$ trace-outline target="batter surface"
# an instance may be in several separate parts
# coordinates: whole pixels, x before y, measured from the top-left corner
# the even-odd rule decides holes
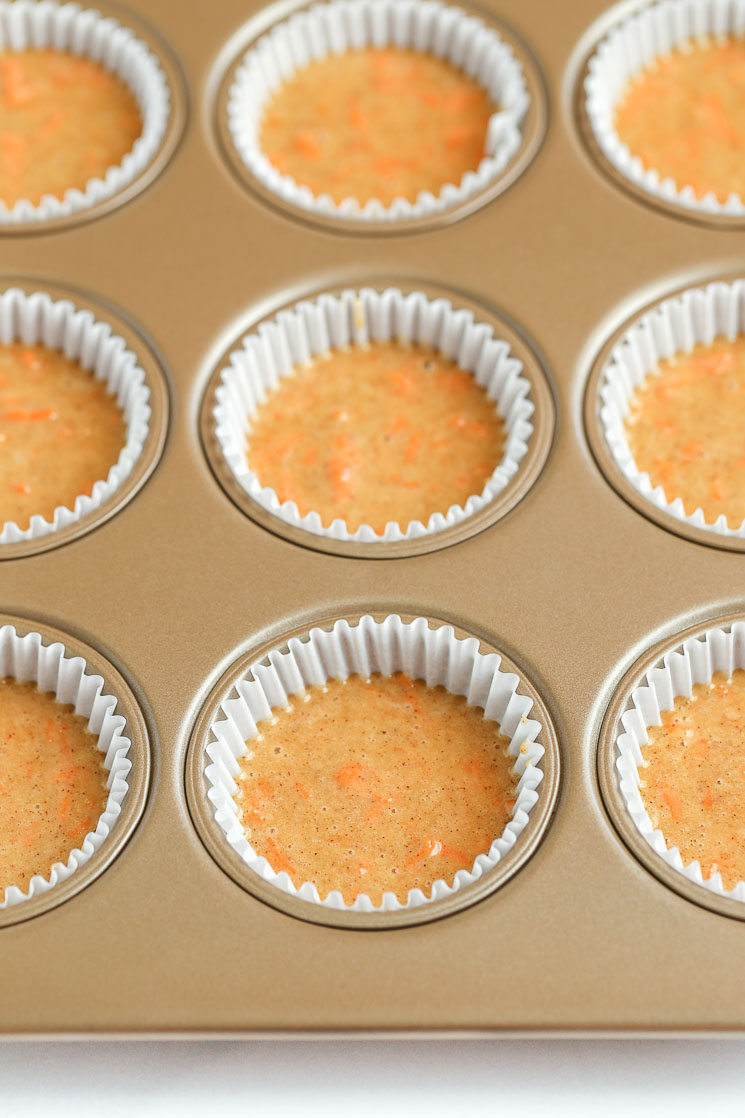
[[[389,520],[404,526],[416,518],[425,523],[433,512],[445,513],[452,504],[462,505],[473,494],[479,494],[504,455],[505,426],[493,403],[471,375],[434,351],[389,342],[335,351],[284,379],[253,417],[248,437],[247,462],[263,485],[273,487],[281,500],[295,500],[301,515],[317,510],[326,526],[340,516],[351,532],[368,523],[380,534]]]
[[[59,351],[16,343],[0,347],[0,524],[13,520],[23,529],[28,527],[31,515],[39,514],[51,521],[56,506],[72,507],[80,494],[90,494],[95,481],[105,479],[127,441],[123,411],[104,383]]]
[[[409,889],[420,887],[426,894],[439,877],[451,884],[457,870],[471,869],[476,856],[487,852],[510,819],[517,785],[512,773],[514,761],[506,752],[509,742],[495,722],[485,720],[481,708],[467,706],[465,699],[399,673],[388,678],[375,673],[369,680],[353,675],[346,682],[334,680],[292,698],[290,706],[259,724],[259,733],[247,743],[248,751],[239,761],[237,805],[250,844],[277,872],[286,871],[296,886],[313,881],[322,899],[332,890],[339,890],[348,904],[363,892],[377,905],[389,890],[405,903]]]
[[[337,204],[351,196],[362,204],[375,197],[388,206],[396,197],[414,201],[421,190],[437,195],[446,183],[459,184],[466,171],[475,171],[484,155],[488,121],[496,109],[483,88],[469,76],[442,60],[423,53],[393,48],[369,49],[329,56],[298,71],[270,100],[261,124],[259,146],[278,170],[318,195],[328,193]]]
[[[630,413],[625,424],[630,449],[639,469],[648,472],[654,485],[662,485],[668,500],[680,497],[688,515],[700,507],[709,523],[724,513],[731,528],[739,528],[745,516],[745,336],[739,336],[732,342],[719,337],[710,345],[697,344],[690,354],[678,353],[672,361],[662,361],[632,397]]]
[[[646,169],[656,169],[662,179],[671,177],[679,188],[689,184],[700,198],[711,190],[721,203],[733,192],[745,198],[745,40],[730,39],[724,42],[714,41],[691,43],[659,59],[630,84],[617,109],[615,124],[618,135],[633,155],[638,156]]]
[[[76,714],[72,706],[59,704],[52,694],[41,692],[33,682],[22,683],[6,678],[0,680],[0,895],[10,884],[25,889],[35,874],[47,877],[56,861],[66,863],[70,854],[96,826],[107,800],[106,773],[95,735],[88,731],[86,719]]]
[[[662,832],[669,848],[678,845],[684,864],[699,860],[704,879],[720,871],[725,888],[732,889],[745,875],[745,671],[737,669],[729,681],[723,672],[716,672],[710,685],[694,684],[692,698],[675,698],[674,710],[662,712],[662,726],[648,729],[649,742],[641,748],[645,767],[639,771],[643,781],[640,791],[653,825]]]
[[[120,164],[142,132],[142,118],[133,95],[120,79],[94,61],[60,51],[46,50],[0,51],[0,197],[9,208],[21,198],[38,204],[45,193],[62,199],[68,188],[84,189],[89,180],[95,177],[103,178],[110,167]]]

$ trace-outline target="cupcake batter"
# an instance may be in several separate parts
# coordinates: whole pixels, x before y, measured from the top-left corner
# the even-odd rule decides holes
[[[685,865],[697,859],[705,879],[720,871],[725,888],[732,889],[745,875],[745,673],[738,668],[729,681],[724,672],[716,672],[710,685],[694,684],[692,698],[676,697],[673,710],[662,712],[662,726],[648,729],[649,742],[642,747],[643,759],[641,795],[654,827],[660,829],[669,848],[678,846]]]
[[[662,486],[669,501],[680,496],[688,515],[700,507],[710,524],[724,513],[730,528],[739,528],[745,518],[745,337],[739,336],[733,341],[718,337],[711,345],[697,344],[690,354],[678,353],[672,361],[662,361],[634,394],[625,426],[630,449],[639,470],[648,472],[653,484]]]
[[[59,703],[52,694],[39,691],[35,683],[0,678],[0,897],[7,886],[16,885],[25,890],[34,875],[48,876],[55,862],[66,863],[73,849],[80,847],[86,835],[95,828],[107,802],[106,773],[95,735],[88,730],[86,719],[76,714],[73,707]]]
[[[61,51],[31,50],[0,52],[0,198],[9,208],[22,198],[37,205],[47,193],[61,199],[69,188],[84,189],[91,178],[103,178],[109,168],[119,165],[142,132],[142,119],[134,96],[121,80],[97,62]]]
[[[689,184],[699,198],[711,191],[722,204],[732,192],[745,199],[745,40],[730,38],[725,41],[711,40],[692,42],[660,58],[631,83],[617,108],[615,126],[620,139],[647,169],[657,169],[661,179],[671,177],[679,189]]]
[[[367,680],[353,674],[347,681],[332,680],[292,698],[290,705],[259,725],[259,733],[247,743],[248,751],[239,761],[237,805],[250,844],[277,872],[286,871],[297,887],[308,881],[315,883],[322,899],[331,891],[339,890],[348,904],[363,892],[377,905],[388,890],[404,903],[412,887],[428,893],[437,878],[451,883],[457,870],[470,870],[477,855],[487,852],[511,817],[516,787],[507,740],[495,722],[485,720],[482,708],[468,706],[465,699],[400,673],[385,678],[377,673]]]
[[[256,412],[248,438],[247,462],[263,485],[275,489],[281,501],[294,500],[302,516],[315,509],[325,525],[341,517],[351,532],[368,523],[381,535],[390,520],[404,527],[415,518],[425,523],[434,512],[446,513],[451,504],[463,505],[470,495],[479,494],[503,456],[506,428],[493,403],[471,375],[435,351],[387,342],[335,351],[284,379]]]
[[[444,60],[421,52],[391,48],[354,50],[310,63],[279,88],[269,103],[261,123],[259,143],[271,164],[317,195],[329,194],[336,204],[351,196],[362,205],[374,197],[389,206],[397,197],[414,201],[422,190],[438,196],[445,183],[459,184],[466,171],[476,171],[484,155],[488,121],[497,108],[479,83]]]
[[[90,495],[94,482],[105,479],[125,444],[126,430],[122,409],[106,386],[74,360],[44,346],[16,343],[0,347],[0,523],[13,521],[26,530],[32,515],[39,514],[51,521],[56,506],[72,507],[80,494]]]

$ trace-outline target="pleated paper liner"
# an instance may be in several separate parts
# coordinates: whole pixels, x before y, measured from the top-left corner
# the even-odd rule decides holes
[[[432,550],[474,533],[506,513],[524,496],[542,467],[549,450],[554,421],[553,402],[539,362],[525,342],[507,322],[477,305],[450,299],[435,289],[368,288],[328,291],[289,306],[262,321],[227,352],[218,364],[203,400],[201,423],[205,450],[220,481],[242,509],[265,526],[307,546],[337,553],[383,557]],[[326,525],[315,510],[302,515],[293,501],[283,501],[248,467],[246,441],[256,409],[282,378],[291,375],[294,368],[335,349],[389,340],[430,346],[474,376],[504,421],[507,436],[503,455],[481,492],[472,494],[465,503],[433,513],[425,523],[417,519],[405,525],[390,520],[381,534],[366,523],[351,532],[340,517]]]
[[[745,550],[745,523],[731,528],[723,514],[709,522],[701,509],[684,504],[685,494],[670,493],[661,485],[654,485],[647,473],[639,468],[631,453],[624,426],[633,395],[660,361],[671,359],[677,353],[690,353],[697,343],[710,344],[719,337],[732,340],[745,331],[745,280],[735,278],[713,282],[701,287],[685,288],[664,299],[658,299],[625,323],[606,345],[594,365],[588,384],[585,403],[585,416],[589,441],[601,467],[611,483],[644,515],[672,531],[701,543],[730,550]]]
[[[409,618],[395,614],[376,618],[364,615],[299,630],[284,641],[240,657],[213,690],[192,734],[187,765],[187,795],[197,828],[213,857],[244,889],[276,907],[310,921],[349,927],[395,927],[435,919],[481,899],[509,878],[532,853],[550,819],[558,785],[558,746],[547,709],[533,686],[511,661],[471,636],[455,631],[452,626],[421,617]],[[245,753],[258,721],[286,705],[289,697],[330,679],[343,679],[354,673],[366,677],[377,671],[386,676],[399,672],[466,697],[469,705],[481,707],[497,731],[509,737],[517,785],[515,806],[505,830],[476,858],[470,870],[459,870],[451,881],[437,880],[429,890],[411,889],[404,904],[388,891],[378,907],[363,893],[349,906],[336,890],[321,898],[312,880],[296,888],[286,871],[278,872],[252,848],[239,821],[234,797],[238,758]]]
[[[7,881],[0,887],[0,927],[26,920],[65,901],[92,882],[118,854],[130,836],[144,808],[149,778],[150,758],[147,728],[138,705],[123,677],[99,652],[70,636],[48,626],[0,614],[0,677],[36,682],[42,691],[52,693],[61,704],[74,704],[75,712],[88,720],[88,729],[97,736],[97,743],[107,774],[108,799],[94,829],[70,850],[66,860],[55,863],[47,876],[34,875],[25,889]]]
[[[742,38],[745,33],[745,10],[739,0],[663,0],[655,3],[647,3],[627,18],[621,18],[593,49],[582,72],[577,93],[578,108],[587,139],[598,157],[619,181],[639,196],[673,213],[719,224],[741,224],[745,219],[745,200],[734,192],[721,202],[712,191],[698,197],[692,185],[663,176],[653,167],[646,167],[619,137],[614,124],[615,111],[630,82],[660,57],[689,43],[716,41],[728,37]]]
[[[225,76],[218,98],[218,128],[233,166],[244,183],[281,208],[328,227],[360,232],[403,231],[413,226],[435,224],[465,214],[501,192],[522,172],[538,150],[546,127],[546,100],[542,81],[527,48],[512,31],[497,21],[436,0],[332,0],[307,6],[266,30],[266,21],[257,21],[261,26]],[[399,196],[389,206],[374,198],[363,204],[351,196],[337,205],[328,194],[317,194],[276,169],[259,146],[259,131],[264,108],[282,83],[313,61],[349,50],[388,46],[414,50],[446,60],[481,84],[497,107],[489,120],[485,153],[476,171],[467,171],[459,183],[443,183],[439,193],[423,191],[412,201]]]
[[[141,338],[115,311],[101,306],[76,292],[24,282],[0,291],[0,344],[7,345],[19,341],[29,345],[41,344],[77,360],[99,380],[104,382],[123,410],[126,427],[126,443],[106,476],[96,481],[90,494],[80,494],[71,506],[58,506],[50,520],[38,514],[32,516],[28,528],[22,528],[12,520],[0,526],[0,559],[13,558],[47,549],[72,539],[107,519],[138,490],[154,468],[164,442],[167,419],[167,391],[160,367]]]
[[[598,757],[598,771],[603,797],[614,823],[633,852],[652,874],[691,901],[725,915],[745,920],[745,882],[739,882],[733,889],[726,889],[718,872],[705,879],[698,861],[684,862],[677,846],[670,846],[661,830],[653,826],[639,790],[643,763],[642,747],[648,739],[648,728],[661,725],[661,712],[673,709],[676,696],[691,697],[693,684],[708,684],[715,672],[722,671],[729,677],[735,669],[745,668],[745,616],[741,613],[726,616],[703,625],[695,625],[658,643],[632,666],[616,689],[602,727]]]

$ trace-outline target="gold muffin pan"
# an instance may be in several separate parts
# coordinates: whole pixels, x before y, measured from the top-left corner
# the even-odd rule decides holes
[[[206,17],[173,0],[129,0],[115,15],[138,30],[146,23],[188,89],[191,108],[181,141],[149,188],[97,220],[10,236],[3,241],[5,277],[34,276],[33,286],[91,301],[135,350],[164,403],[150,477],[94,531],[46,537],[47,550],[16,555],[0,566],[2,609],[44,632],[47,622],[105,659],[104,677],[120,664],[145,718],[154,774],[139,824],[105,871],[73,897],[37,916],[27,901],[22,922],[0,929],[3,964],[0,1033],[11,1035],[169,1033],[183,1035],[320,1033],[741,1030],[745,1028],[745,977],[731,962],[742,952],[743,922],[706,907],[646,865],[620,831],[597,745],[629,691],[626,668],[693,626],[744,610],[742,558],[722,540],[682,538],[624,500],[598,467],[591,375],[599,354],[632,313],[675,290],[743,270],[744,231],[649,205],[617,187],[588,152],[576,114],[580,71],[594,38],[608,23],[602,0],[557,5],[545,0],[480,0],[485,18],[510,34],[535,92],[536,129],[513,168],[511,188],[423,229],[396,227],[397,236],[356,236],[358,230],[297,220],[243,179],[225,148],[220,92],[238,55],[259,32],[298,7],[293,1],[216,0]],[[208,713],[248,663],[319,620],[402,611],[448,622],[506,654],[546,710],[556,763],[544,814],[509,875],[469,905],[414,926],[393,929],[334,927],[297,918],[243,887],[239,866],[219,864],[193,771]],[[376,560],[303,546],[247,513],[212,462],[207,401],[222,357],[247,328],[306,294],[362,283],[444,290],[493,320],[519,352],[532,376],[545,434],[530,479],[504,514],[470,526],[446,547]]]

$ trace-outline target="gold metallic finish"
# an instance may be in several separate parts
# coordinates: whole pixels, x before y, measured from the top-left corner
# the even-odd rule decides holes
[[[224,157],[241,184],[267,204],[287,215],[329,232],[374,236],[412,233],[449,224],[483,206],[500,195],[516,182],[530,164],[541,147],[548,123],[547,97],[542,76],[533,55],[518,34],[499,19],[470,3],[457,5],[479,17],[508,44],[522,67],[530,100],[530,105],[520,126],[522,137],[520,146],[502,173],[482,190],[437,214],[401,220],[380,220],[369,222],[365,220],[323,215],[304,210],[283,199],[254,176],[244,162],[236,148],[227,121],[227,107],[234,76],[246,53],[263,34],[309,4],[309,0],[296,0],[290,3],[278,3],[264,10],[244,27],[231,44],[236,52],[220,80],[214,111],[214,122]]]
[[[477,513],[442,530],[414,538],[394,541],[368,542],[335,539],[315,534],[296,525],[288,524],[258,503],[238,482],[226,462],[215,433],[214,411],[218,386],[231,352],[240,346],[241,337],[256,330],[261,323],[295,304],[295,299],[258,318],[251,318],[218,360],[206,388],[200,410],[200,432],[205,453],[219,483],[239,509],[262,526],[293,542],[328,554],[383,559],[419,555],[452,545],[485,529],[509,513],[529,490],[539,475],[549,454],[555,426],[555,412],[552,393],[541,361],[520,331],[499,313],[472,299],[428,282],[375,279],[365,277],[358,282],[326,287],[305,294],[303,298],[314,298],[325,292],[337,295],[346,288],[374,287],[377,291],[393,285],[404,292],[421,291],[429,298],[446,298],[457,308],[471,309],[477,322],[485,322],[493,328],[495,338],[506,341],[523,366],[522,375],[529,381],[535,410],[530,420],[534,428],[526,454],[516,474],[497,496]]]
[[[46,624],[6,614],[0,614],[0,626],[12,625],[21,636],[29,632],[39,632],[45,645],[59,642],[64,645],[66,654],[81,657],[86,661],[88,673],[101,675],[105,682],[104,693],[113,695],[117,701],[116,712],[126,719],[125,735],[132,741],[127,757],[133,762],[128,781],[129,790],[123,802],[121,811],[110,833],[92,857],[61,883],[30,899],[0,910],[0,944],[2,940],[2,929],[48,912],[77,895],[99,877],[121,852],[137,826],[145,807],[150,779],[151,761],[148,729],[141,709],[132,691],[122,675],[104,655],[82,641]]]
[[[495,867],[472,884],[445,898],[415,907],[388,912],[363,913],[334,909],[310,902],[284,892],[247,867],[230,845],[214,817],[214,810],[207,796],[207,783],[203,772],[207,763],[205,750],[211,739],[210,726],[219,715],[220,705],[233,694],[236,682],[253,679],[251,667],[268,662],[270,651],[285,651],[289,640],[303,637],[312,626],[329,630],[342,615],[353,625],[362,614],[351,615],[343,613],[283,635],[279,642],[273,641],[250,650],[239,657],[217,682],[200,713],[191,735],[185,775],[187,801],[197,830],[208,851],[225,872],[244,889],[266,903],[301,920],[347,929],[393,929],[430,922],[454,913],[487,897],[512,877],[531,856],[539,844],[553,814],[558,793],[560,760],[558,740],[549,712],[535,687],[510,659],[500,652],[500,670],[519,675],[519,692],[532,700],[531,718],[540,722],[542,728],[538,738],[546,750],[540,767],[545,775],[538,789],[539,799],[531,812],[529,823],[512,848]],[[484,655],[497,652],[496,648],[479,641],[479,651]],[[431,629],[447,623],[441,619],[427,618]],[[453,626],[458,640],[474,635]],[[414,615],[402,613],[404,622],[413,621]],[[374,618],[383,621],[384,613]]]

